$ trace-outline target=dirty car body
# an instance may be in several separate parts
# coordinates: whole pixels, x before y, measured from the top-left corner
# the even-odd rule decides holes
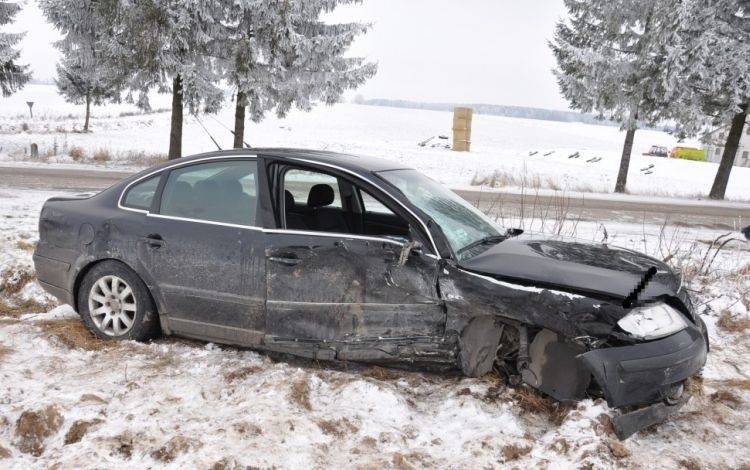
[[[310,358],[462,370],[467,376],[480,376],[495,368],[561,401],[574,401],[590,396],[605,398],[610,406],[626,411],[615,422],[621,438],[661,419],[684,403],[683,382],[703,367],[709,346],[705,326],[696,313],[678,275],[662,262],[633,251],[609,246],[529,236],[499,227],[453,193],[417,172],[386,161],[336,153],[286,149],[254,149],[216,152],[164,163],[131,177],[95,195],[53,198],[45,203],[40,218],[40,240],[34,258],[40,284],[83,316],[112,311],[95,299],[103,293],[86,280],[103,262],[118,263],[145,284],[153,309],[162,333],[297,355]],[[108,313],[89,325],[110,326],[94,332],[105,338],[133,337],[127,325],[132,316],[119,323]]]

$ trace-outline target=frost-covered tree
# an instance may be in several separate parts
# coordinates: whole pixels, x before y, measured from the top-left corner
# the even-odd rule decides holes
[[[713,199],[723,199],[736,155],[743,129],[747,122],[750,99],[750,0],[683,0],[677,10],[681,18],[677,40],[672,43],[672,57],[670,62],[669,87],[672,91],[671,102],[678,105],[673,115],[679,124],[678,130],[687,135],[699,133],[705,126],[730,126],[721,161],[709,195]]]
[[[614,2],[610,0],[564,0],[569,13],[568,19],[559,21],[550,46],[557,61],[557,68],[554,72],[563,95],[568,99],[572,108],[610,118],[620,123],[626,133],[615,191],[624,193],[635,132],[639,122],[652,124],[669,117],[671,112],[665,98],[669,95],[666,64],[669,58],[670,46],[674,41],[679,18],[674,8],[677,2],[664,0],[622,0]]]
[[[85,104],[84,132],[89,132],[90,108],[92,103],[98,105],[106,101],[119,101],[122,81],[122,76],[111,67],[112,60],[107,55],[107,45],[109,25],[103,3],[98,0],[41,0],[39,4],[49,22],[61,32],[64,37],[55,44],[62,53],[62,60],[57,66],[57,74],[56,83],[60,94],[69,102],[76,104]]]
[[[137,92],[137,105],[148,109],[148,90],[172,93],[172,112],[169,147],[169,159],[179,158],[182,154],[182,139],[183,109],[186,104],[191,113],[217,111],[223,99],[223,93],[219,86],[221,76],[216,64],[216,40],[224,35],[225,10],[221,2],[209,0],[101,0],[110,5],[111,25],[109,52],[113,60],[112,66],[125,76],[130,99]]]
[[[262,120],[267,112],[273,109],[279,117],[284,117],[293,106],[308,111],[317,100],[331,105],[337,102],[345,90],[355,88],[376,74],[376,65],[357,57],[345,57],[346,52],[353,41],[368,30],[369,25],[358,23],[331,24],[323,22],[321,15],[331,11],[340,4],[361,3],[361,0],[293,0],[283,1],[229,0],[227,4],[227,34],[219,46],[222,51],[229,51],[224,62],[226,78],[236,89],[235,134],[234,147],[243,147],[245,112],[255,122]]]
[[[15,47],[22,38],[24,34],[3,33],[0,29],[0,90],[3,96],[9,96],[13,93],[21,88],[27,83],[31,76],[26,65],[22,65],[17,63],[20,53]],[[13,2],[8,2],[0,1],[0,27],[12,22],[14,17],[20,9],[19,3]]]

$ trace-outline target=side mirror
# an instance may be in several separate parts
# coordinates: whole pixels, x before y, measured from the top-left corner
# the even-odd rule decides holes
[[[411,254],[421,254],[422,250],[422,244],[418,241],[409,241],[403,245],[399,258],[399,266],[403,266],[406,262]]]

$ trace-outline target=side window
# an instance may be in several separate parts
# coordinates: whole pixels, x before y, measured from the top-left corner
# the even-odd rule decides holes
[[[160,214],[184,218],[251,226],[256,224],[257,202],[257,164],[255,160],[240,161],[234,160],[193,165],[171,171],[164,188],[161,200]]]
[[[389,209],[375,198],[368,193],[361,189],[360,190],[360,195],[364,206],[363,208],[366,213],[373,213],[390,215],[395,216],[395,214]]]
[[[342,203],[341,190],[338,179],[334,176],[320,172],[298,169],[289,169],[284,173],[283,182],[285,204],[284,225],[286,229],[338,233],[353,233],[354,228],[350,215],[344,211]]]
[[[126,207],[144,210],[150,210],[160,179],[161,174],[147,179],[131,187],[126,194],[124,199],[123,204]]]
[[[291,193],[296,204],[307,205],[308,200],[316,205],[325,201],[319,200],[324,191],[328,192],[330,191],[321,189],[321,186],[329,186],[333,194],[333,199],[330,203],[324,204],[325,207],[342,208],[340,191],[337,178],[327,174],[299,169],[290,169],[284,175],[284,188]],[[318,188],[313,189],[316,185]]]

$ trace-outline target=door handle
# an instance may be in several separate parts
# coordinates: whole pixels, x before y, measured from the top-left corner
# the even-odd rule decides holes
[[[151,234],[140,239],[140,240],[149,246],[153,248],[159,248],[165,245],[165,242],[159,234]]]
[[[294,266],[300,263],[302,260],[295,255],[291,254],[286,254],[279,256],[272,256],[267,259],[272,262],[280,264],[286,266]]]

